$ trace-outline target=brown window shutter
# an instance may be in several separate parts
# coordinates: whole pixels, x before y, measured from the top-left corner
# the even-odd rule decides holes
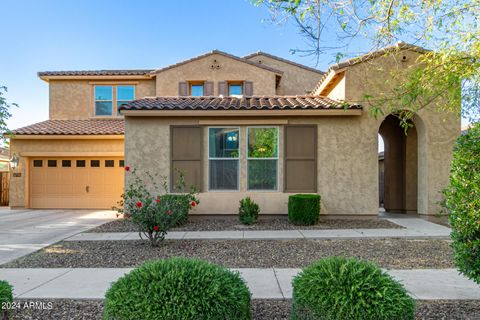
[[[298,193],[302,192],[317,193],[317,126],[313,125],[292,125],[285,126],[284,139],[285,146],[284,181],[284,186],[285,192],[289,192]]]
[[[228,94],[228,85],[226,81],[219,81],[218,84],[218,95],[222,95],[227,96]]]
[[[173,192],[188,192],[193,185],[196,191],[202,191],[203,182],[202,171],[203,166],[202,162],[202,142],[203,140],[202,127],[198,126],[171,126],[171,172],[170,187]],[[184,172],[187,190],[176,190],[175,185],[179,182],[180,172]]]
[[[181,96],[188,96],[188,86],[187,82],[179,82],[178,87],[178,95]]]
[[[213,96],[214,94],[214,83],[211,81],[206,81],[205,84],[205,90],[204,95],[207,96]]]
[[[249,81],[244,81],[244,89],[243,87],[244,95],[247,96],[253,96],[253,82]]]

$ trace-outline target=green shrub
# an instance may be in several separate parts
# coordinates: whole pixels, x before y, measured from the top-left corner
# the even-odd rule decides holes
[[[320,209],[320,202],[321,198],[320,195],[314,194],[297,194],[289,196],[288,205],[288,217],[290,222],[297,225],[313,225],[319,222]]]
[[[471,279],[480,284],[480,123],[478,123],[458,138],[454,151],[449,186],[445,192],[445,205],[449,215],[449,220],[452,230],[451,234],[454,257],[455,264],[462,273]]]
[[[148,262],[135,269],[115,282],[107,292],[104,307],[103,319],[128,320],[171,319],[251,319],[250,308],[250,293],[245,283],[237,272],[233,272],[223,267],[202,260],[179,258],[171,258],[171,259]]]
[[[12,287],[7,281],[1,281],[0,279],[0,315],[2,319],[8,319],[8,316],[9,310],[7,309],[2,310],[1,305],[2,307],[5,303],[9,303],[13,302],[13,298]]]
[[[293,279],[293,295],[291,319],[300,320],[326,319],[331,320],[368,320],[393,319],[398,320],[415,319],[415,301],[407,293],[403,286],[375,265],[371,263],[352,258],[330,257],[319,261],[309,266]]]
[[[239,218],[241,222],[242,223],[248,225],[254,224],[257,221],[260,210],[258,204],[257,204],[253,201],[252,201],[250,197],[246,197],[246,198],[241,200],[240,202],[239,213]]]

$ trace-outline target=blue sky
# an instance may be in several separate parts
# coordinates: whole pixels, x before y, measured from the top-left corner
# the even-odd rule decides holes
[[[273,24],[268,21],[269,15],[265,8],[253,6],[248,0],[162,1],[137,0],[133,1],[84,0],[80,1],[48,0],[1,0],[2,16],[0,20],[1,39],[0,62],[0,84],[8,87],[7,97],[9,101],[18,103],[20,108],[13,110],[13,117],[8,121],[10,128],[15,128],[43,120],[48,118],[48,85],[37,77],[37,71],[57,70],[158,68],[215,49],[223,50],[236,55],[242,55],[261,50],[311,66],[316,63],[311,59],[289,54],[290,49],[305,46],[295,27],[287,23],[282,25]],[[335,59],[331,57],[321,61],[319,68],[324,69]]]

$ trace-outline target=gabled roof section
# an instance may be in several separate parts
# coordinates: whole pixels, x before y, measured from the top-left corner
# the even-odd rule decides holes
[[[329,77],[331,72],[337,72],[344,69],[357,64],[369,61],[376,58],[392,52],[398,52],[406,50],[413,51],[421,53],[425,53],[431,51],[424,48],[410,44],[401,41],[393,45],[388,46],[372,52],[337,63],[330,66],[312,92],[316,92],[322,85],[325,80]]]
[[[252,58],[256,56],[260,56],[260,55],[283,62],[289,64],[293,65],[297,67],[305,69],[309,71],[315,72],[320,74],[324,74],[324,72],[320,70],[301,64],[290,60],[273,55],[262,51],[257,51],[259,52],[252,53],[243,57],[244,59],[248,59]]]
[[[217,54],[231,59],[251,65],[274,73],[279,75],[283,75],[283,71],[260,64],[254,62],[234,55],[218,50],[213,50],[209,52],[201,55],[199,55],[194,57],[162,68],[154,70],[151,73],[155,74],[177,67],[212,55]]]
[[[315,109],[319,110],[326,109],[362,109],[361,105],[349,105],[340,101],[336,101],[326,97],[308,95],[310,96],[264,96],[234,97],[230,96],[226,97],[220,96],[188,97],[151,97],[135,100],[118,108],[121,110],[184,110],[202,110],[206,112],[205,115],[208,115],[208,110],[300,110]]]
[[[11,134],[16,135],[124,135],[124,119],[87,119],[85,120],[48,120],[13,130],[12,130]]]

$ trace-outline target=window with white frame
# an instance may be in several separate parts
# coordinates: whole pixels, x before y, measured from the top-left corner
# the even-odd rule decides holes
[[[96,85],[95,88],[95,116],[112,116],[113,100],[113,87],[108,85]]]
[[[209,156],[209,190],[239,190],[239,158],[240,154],[239,149],[239,142],[240,137],[239,132],[239,128],[217,128],[213,127],[208,129],[208,140],[209,144],[208,148]]]
[[[95,85],[94,88],[95,110],[95,116],[108,116],[119,115],[115,112],[115,108],[118,112],[118,107],[131,101],[135,98],[135,85],[119,85],[115,86],[109,85]]]
[[[118,109],[121,105],[126,104],[131,101],[135,99],[135,87],[132,85],[117,85],[116,88],[117,109],[118,113]]]
[[[277,190],[278,188],[277,176],[278,160],[278,127],[249,127],[247,130],[247,190]]]

